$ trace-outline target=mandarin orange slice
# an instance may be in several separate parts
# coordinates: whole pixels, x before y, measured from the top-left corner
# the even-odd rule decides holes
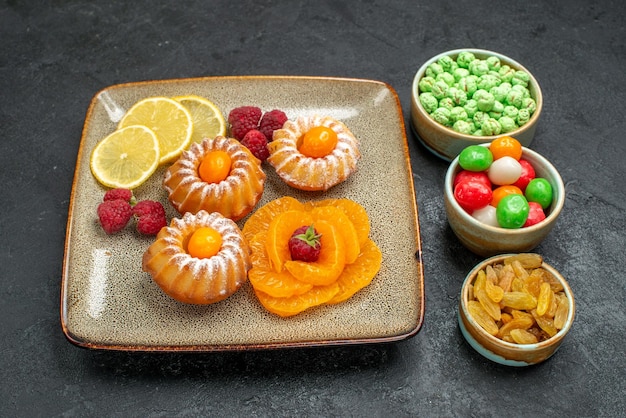
[[[335,294],[339,291],[339,285],[336,283],[326,286],[315,286],[309,291],[301,295],[296,295],[291,297],[281,298],[273,297],[255,288],[255,294],[262,305],[269,311],[282,317],[289,317],[300,313],[312,307],[321,305],[332,299]]]
[[[271,221],[267,230],[267,235],[265,245],[270,265],[274,271],[281,272],[286,261],[291,260],[291,257],[288,243],[294,231],[302,226],[307,226],[313,224],[313,219],[310,212],[306,212],[297,210],[290,210],[280,214]]]
[[[369,285],[380,269],[382,261],[382,254],[380,250],[373,241],[367,240],[365,244],[361,247],[361,252],[356,261],[352,264],[346,265],[342,273],[336,282],[341,290],[327,303],[334,304],[342,302],[353,296],[358,291]]]
[[[295,198],[289,196],[285,196],[274,200],[257,209],[248,219],[244,225],[242,231],[245,238],[249,241],[260,231],[267,230],[271,221],[278,215],[289,210],[304,210],[304,205]]]
[[[335,282],[344,269],[345,263],[345,245],[342,235],[338,232],[336,227],[327,221],[319,220],[314,225],[316,229],[321,235],[320,241],[321,247],[320,254],[318,260],[314,262],[309,262],[289,260],[285,261],[284,268],[292,274],[298,280],[318,286],[328,285]]]
[[[309,210],[313,210],[308,208],[327,206],[332,206],[343,210],[344,212],[352,222],[356,230],[359,240],[359,244],[363,245],[369,237],[370,229],[370,223],[368,215],[364,207],[352,200],[343,198],[345,199],[327,199],[319,201],[305,203],[305,207]]]
[[[274,297],[290,297],[296,295],[300,295],[311,290],[313,286],[295,279],[288,271],[276,272],[271,267],[265,249],[265,242],[267,235],[267,231],[261,231],[250,242],[252,268],[248,271],[248,277],[250,282],[254,288]]]
[[[318,220],[323,220],[329,223],[331,223],[342,236],[345,244],[345,264],[351,264],[356,260],[360,252],[359,238],[356,229],[351,221],[342,209],[332,206],[321,206],[315,207],[310,211],[316,224]]]

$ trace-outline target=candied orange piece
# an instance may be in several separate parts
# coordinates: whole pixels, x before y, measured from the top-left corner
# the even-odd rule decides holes
[[[345,244],[345,264],[351,264],[356,260],[360,252],[361,252],[357,232],[353,224],[343,210],[339,208],[331,206],[320,206],[318,207],[314,207],[311,212],[314,220],[314,225],[319,220],[323,220],[329,223],[331,223],[342,236]]]
[[[295,198],[289,196],[285,196],[274,200],[257,209],[248,219],[244,225],[242,231],[245,238],[249,241],[260,231],[267,230],[271,221],[278,215],[289,210],[304,210],[304,205]]]
[[[302,294],[312,289],[312,285],[300,281],[294,278],[288,271],[276,272],[271,267],[265,249],[265,243],[267,235],[267,231],[261,231],[250,242],[252,267],[248,273],[248,277],[253,287],[273,297],[289,297]]]
[[[358,203],[349,199],[326,199],[321,201],[311,202],[304,205],[308,208],[311,207],[332,206],[343,210],[353,224],[356,230],[360,245],[363,245],[369,237],[370,229],[370,223],[368,215],[365,209]]]
[[[271,296],[255,288],[255,294],[262,305],[269,311],[282,317],[289,317],[300,313],[312,307],[321,305],[332,299],[334,295],[338,293],[340,287],[336,282],[326,286],[315,286],[309,291],[301,295],[296,295],[291,297],[281,298]]]
[[[380,250],[373,241],[367,240],[361,248],[361,252],[356,261],[352,264],[346,265],[343,272],[337,280],[340,291],[327,303],[332,304],[340,303],[346,300],[363,288],[369,285],[380,269],[382,261],[382,254]]]
[[[318,260],[314,262],[309,262],[289,260],[284,263],[284,267],[295,277],[299,280],[317,286],[327,285],[336,281],[343,270],[345,265],[345,246],[342,235],[337,231],[336,227],[325,221],[320,220],[315,223],[315,228],[321,235],[320,241],[321,247],[320,254]]]
[[[277,272],[281,272],[286,261],[291,260],[291,257],[288,243],[295,230],[302,226],[307,226],[313,224],[313,218],[309,212],[294,210],[289,210],[279,215],[272,220],[268,228],[265,244],[270,266]]]

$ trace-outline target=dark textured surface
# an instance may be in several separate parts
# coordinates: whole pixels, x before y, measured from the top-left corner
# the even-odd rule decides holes
[[[625,8],[623,1],[455,2],[371,1],[335,2],[269,1],[159,2],[15,1],[0,2],[0,126],[0,183],[4,186],[0,224],[0,316],[0,416],[195,416],[199,415],[306,416],[624,416],[625,394],[626,277],[624,273],[626,238],[624,109],[626,77]],[[73,346],[63,337],[58,316],[65,226],[74,166],[85,112],[94,93],[109,85],[131,81],[217,75],[261,74],[343,76],[387,81],[399,93],[407,124],[412,76],[424,61],[441,51],[466,47],[491,49],[512,57],[530,69],[541,84],[546,103],[532,148],[547,156],[560,171],[567,186],[567,200],[559,224],[537,250],[569,279],[578,306],[574,327],[555,356],[541,365],[521,370],[488,363],[466,344],[457,328],[456,309],[461,281],[478,259],[459,244],[446,223],[441,190],[447,164],[427,153],[408,131],[421,226],[425,266],[426,314],[423,328],[413,339],[389,345],[238,353],[184,354],[150,354],[90,351]]]

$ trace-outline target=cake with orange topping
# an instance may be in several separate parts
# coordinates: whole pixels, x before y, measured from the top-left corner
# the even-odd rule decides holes
[[[143,255],[142,264],[143,270],[151,274],[153,279],[164,292],[180,302],[196,304],[212,304],[227,298],[237,291],[247,279],[247,273],[251,265],[249,245],[235,222],[217,212],[209,213],[202,210],[195,214],[188,212],[180,218],[173,218],[169,226],[162,228],[156,238]]]
[[[205,139],[200,143],[193,143],[166,171],[163,184],[168,194],[168,199],[181,215],[187,212],[195,213],[201,210],[209,212],[219,212],[226,217],[236,221],[249,214],[261,198],[264,188],[266,176],[260,166],[261,162],[244,146],[236,139],[219,136],[212,139]]]
[[[275,169],[280,178],[289,185],[295,188],[308,191],[326,190],[346,180],[356,169],[357,163],[360,158],[359,141],[345,124],[329,116],[314,115],[286,121],[282,128],[274,131],[273,140],[267,144],[270,154],[267,160]]]

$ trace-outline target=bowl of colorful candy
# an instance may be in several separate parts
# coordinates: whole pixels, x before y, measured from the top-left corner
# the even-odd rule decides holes
[[[483,144],[467,146],[451,163],[446,174],[444,188],[444,203],[449,225],[462,244],[475,253],[482,256],[530,251],[539,245],[553,229],[562,210],[565,199],[565,188],[559,172],[547,159],[536,152],[523,146],[514,137],[504,136]]]
[[[488,142],[500,135],[515,136],[524,146],[529,147],[533,139],[542,108],[542,93],[538,82],[528,70],[515,60],[499,53],[480,49],[456,49],[439,54],[426,61],[416,73],[412,84],[411,103],[411,128],[422,144],[434,154],[448,161],[452,160],[467,146]]]
[[[526,366],[539,363],[551,357],[561,345],[574,320],[575,312],[575,304],[572,291],[566,280],[556,269],[544,262],[542,255],[531,253],[519,253],[494,256],[483,261],[474,267],[466,277],[461,289],[458,316],[459,327],[467,342],[479,353],[492,361],[509,366]]]

